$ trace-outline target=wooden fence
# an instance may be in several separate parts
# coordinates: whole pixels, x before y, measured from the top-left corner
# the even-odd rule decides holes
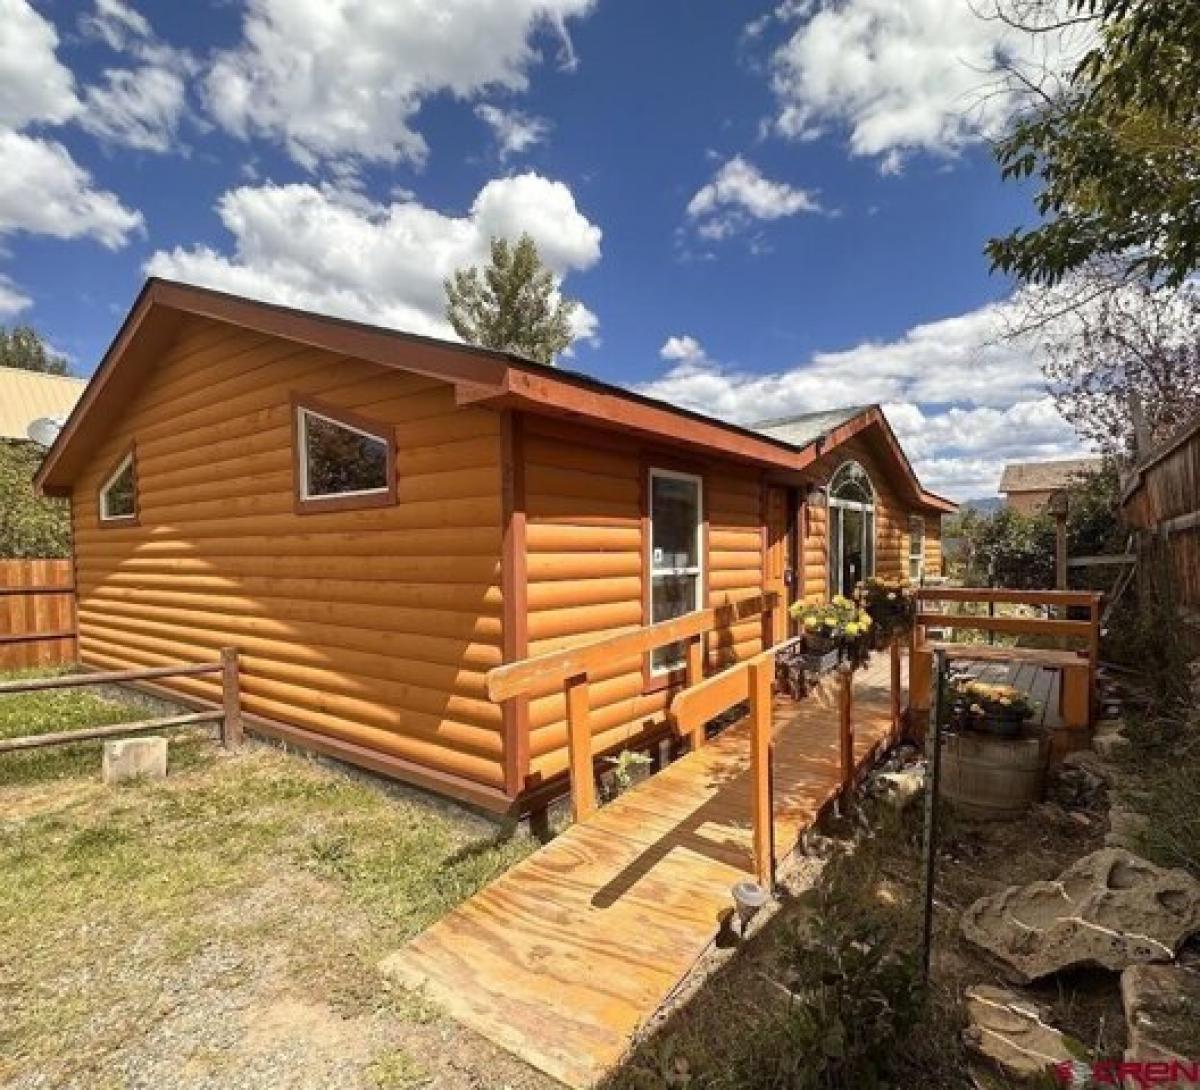
[[[1124,484],[1122,492],[1122,514],[1126,522],[1142,535],[1157,534],[1164,544],[1169,555],[1175,578],[1175,597],[1180,605],[1190,610],[1200,610],[1200,416],[1172,438],[1142,457]]]
[[[67,559],[2,559],[0,563],[0,670],[44,666],[63,665],[74,661],[77,656],[75,607],[72,562]]]

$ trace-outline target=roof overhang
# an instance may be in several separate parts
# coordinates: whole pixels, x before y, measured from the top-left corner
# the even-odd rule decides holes
[[[177,332],[179,316],[200,317],[452,383],[457,403],[516,409],[586,422],[592,426],[629,433],[649,442],[721,455],[766,470],[779,479],[800,484],[806,469],[835,446],[868,427],[879,427],[905,478],[914,504],[932,511],[954,511],[954,503],[923,490],[879,406],[871,406],[804,448],[581,375],[502,352],[448,342],[248,299],[212,290],[153,278],[148,280],[35,477],[35,485],[48,495],[67,495],[95,446],[102,441],[115,411],[129,402]]]

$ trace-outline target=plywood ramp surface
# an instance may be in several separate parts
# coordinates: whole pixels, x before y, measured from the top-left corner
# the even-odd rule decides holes
[[[573,826],[429,928],[386,962],[385,970],[409,986],[423,987],[449,1014],[546,1073],[577,1089],[593,1085],[623,1057],[638,1026],[654,1013],[718,933],[720,914],[731,905],[730,886],[752,874],[747,731],[740,723],[698,752],[688,755],[603,808],[584,824]],[[828,693],[817,693],[800,703],[780,699],[775,709],[775,817],[777,853],[786,855],[838,788],[837,706]],[[854,715],[857,759],[865,762],[891,729],[887,656],[876,656],[868,670],[856,674]]]

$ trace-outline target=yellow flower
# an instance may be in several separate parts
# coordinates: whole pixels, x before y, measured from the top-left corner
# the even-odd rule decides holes
[[[819,625],[816,617],[810,615],[804,618],[804,625],[806,629],[814,629]]]
[[[845,631],[847,635],[853,636],[859,634],[859,626],[853,622],[848,622],[845,627]]]

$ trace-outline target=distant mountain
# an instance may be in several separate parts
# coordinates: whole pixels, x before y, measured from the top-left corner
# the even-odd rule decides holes
[[[971,509],[983,515],[991,514],[1004,506],[1004,498],[997,496],[992,496],[965,500],[960,502],[960,510]]]

